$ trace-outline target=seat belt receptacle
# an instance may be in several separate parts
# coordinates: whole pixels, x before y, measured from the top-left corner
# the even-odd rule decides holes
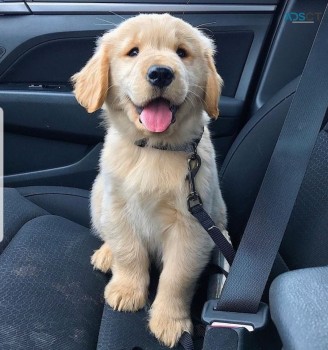
[[[267,304],[261,302],[257,313],[252,313],[230,312],[217,310],[217,300],[210,300],[205,303],[202,313],[202,321],[207,325],[212,327],[231,328],[244,328],[250,332],[264,328],[267,324],[269,319],[269,309]]]

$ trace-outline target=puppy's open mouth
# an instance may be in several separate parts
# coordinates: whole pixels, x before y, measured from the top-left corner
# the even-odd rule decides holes
[[[136,107],[139,115],[139,122],[143,124],[146,129],[152,132],[163,132],[168,129],[170,125],[176,121],[175,116],[178,107],[172,104],[167,100],[163,98],[156,98],[148,103],[142,107]]]

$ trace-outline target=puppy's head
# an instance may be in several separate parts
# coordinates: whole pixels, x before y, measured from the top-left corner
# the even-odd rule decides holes
[[[107,33],[99,39],[95,53],[82,70],[73,76],[74,90],[78,102],[90,112],[94,112],[105,103],[112,123],[119,125],[127,124],[126,115],[129,120],[128,128],[148,137],[153,135],[172,135],[184,126],[193,124],[192,117],[200,119],[201,111],[205,110],[210,117],[214,118],[218,117],[218,101],[221,90],[222,80],[216,71],[213,59],[214,49],[212,41],[201,32],[183,21],[167,14],[159,15],[140,15],[124,22],[117,28]]]

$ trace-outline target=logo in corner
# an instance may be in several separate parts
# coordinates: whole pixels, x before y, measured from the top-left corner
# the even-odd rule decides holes
[[[287,12],[284,17],[285,21],[290,22],[294,24],[313,24],[316,22],[320,22],[320,21],[322,17],[322,12]]]

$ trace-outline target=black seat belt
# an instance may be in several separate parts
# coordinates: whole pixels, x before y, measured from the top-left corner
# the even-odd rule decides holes
[[[293,209],[313,149],[328,106],[328,13],[327,6],[308,57],[298,86],[271,158],[254,206],[219,300],[211,300],[206,303],[203,312],[203,320],[208,324],[215,324],[227,327],[234,322],[238,326],[249,325],[256,329],[262,327],[268,314],[267,306],[261,302],[262,295]]]

